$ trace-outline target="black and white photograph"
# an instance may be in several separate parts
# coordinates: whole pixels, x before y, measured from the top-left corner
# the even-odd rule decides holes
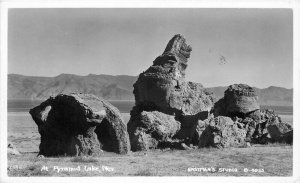
[[[299,143],[295,114],[300,111],[295,107],[295,98],[300,85],[294,85],[299,79],[297,66],[294,55],[295,31],[295,11],[293,7],[273,8],[245,7],[241,8],[231,7],[117,7],[22,7],[7,6],[6,11],[6,27],[1,26],[1,32],[5,31],[6,41],[1,40],[1,56],[1,90],[1,148],[1,162],[4,158],[5,178],[3,182],[13,182],[14,178],[31,178],[60,177],[91,177],[95,178],[108,177],[158,177],[196,177],[200,179],[207,177],[225,177],[274,178],[287,178],[286,182],[300,181],[295,170],[295,152],[294,141]]]

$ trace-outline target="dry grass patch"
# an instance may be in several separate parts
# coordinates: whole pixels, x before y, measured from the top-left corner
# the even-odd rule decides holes
[[[293,146],[272,144],[264,146],[254,146],[247,148],[232,148],[224,149],[206,148],[191,150],[155,150],[147,152],[135,152],[124,155],[120,155],[113,153],[109,153],[105,152],[97,157],[81,157],[37,158],[35,153],[28,153],[21,156],[8,156],[8,167],[19,166],[19,169],[12,168],[8,171],[10,176],[292,176],[293,154]],[[188,168],[214,168],[217,170],[224,168],[226,169],[235,168],[239,171],[237,172],[188,171]],[[58,172],[52,170],[54,166],[67,167],[81,167],[81,171],[66,171]],[[52,169],[47,173],[39,172],[39,168],[44,165]],[[263,169],[263,172],[243,172],[244,168],[251,169]],[[85,171],[84,166],[89,167],[97,167],[102,171]]]
[[[80,156],[79,156],[72,158],[71,161],[72,162],[87,163],[94,163],[99,161],[95,158],[93,157]]]

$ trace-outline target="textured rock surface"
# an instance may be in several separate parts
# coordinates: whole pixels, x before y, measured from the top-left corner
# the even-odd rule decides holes
[[[254,133],[252,137],[252,142],[254,143],[265,144],[271,142],[272,142],[271,136],[270,135],[267,129],[268,125],[278,123],[281,121],[280,117],[272,110],[266,109],[267,110],[260,111],[260,119],[261,117],[260,123],[256,124],[255,132]]]
[[[230,85],[223,95],[225,96],[215,103],[213,112],[215,116],[226,116],[230,117],[242,127],[247,133],[246,141],[254,143],[265,144],[271,142],[284,142],[288,143],[292,142],[293,137],[292,133],[287,133],[293,129],[289,124],[282,122],[280,117],[272,110],[266,109],[268,110],[261,111],[259,106],[257,94],[254,88],[244,84],[233,84],[235,85]]]
[[[199,143],[199,147],[216,147],[220,148],[227,147],[244,147],[246,144],[246,131],[238,126],[237,123],[233,122],[230,117],[219,116],[215,118],[213,118],[210,120],[208,125],[204,131],[202,132]]]
[[[117,109],[116,109],[108,103],[100,99],[93,95],[83,94],[62,94],[55,97],[51,97],[36,107],[30,110],[30,113],[33,119],[38,126],[38,129],[41,136],[40,150],[39,155],[50,156],[69,155],[73,156],[82,155],[89,155],[101,152],[101,147],[106,148],[107,144],[111,145],[111,150],[118,153],[126,153],[129,149],[128,144],[128,136],[126,132],[126,128]],[[95,132],[96,129],[98,136]]]
[[[293,133],[291,132],[293,129],[291,125],[282,121],[280,117],[273,111],[275,110],[265,109],[267,110],[259,111],[261,120],[257,120],[257,119],[255,114],[255,117],[252,116],[244,118],[244,119],[236,117],[233,118],[233,121],[237,122],[238,125],[242,128],[247,131],[246,140],[248,142],[262,144],[270,143],[275,142],[287,143],[291,144],[293,140]]]
[[[219,100],[219,101],[215,103],[213,112],[215,116],[227,116],[233,119],[242,128],[247,132],[246,137],[246,142],[259,143],[266,143],[270,141],[270,136],[267,130],[267,126],[273,119],[269,119],[273,115],[275,121],[278,117],[277,115],[276,119],[274,114],[265,113],[261,113],[260,108],[258,101],[258,97],[255,89],[245,84],[235,84],[229,86],[227,90],[224,93],[224,97]]]
[[[101,145],[103,146],[100,148],[106,151],[115,152],[121,154],[126,154],[129,150],[130,152],[130,143],[126,125],[123,120],[122,116],[119,110],[111,104],[108,102],[104,100],[102,100],[102,102],[106,112],[106,116],[101,123],[95,130],[95,132],[97,135]]]
[[[141,150],[158,146],[164,136],[173,137],[173,139],[167,141],[162,140],[166,142],[163,146],[170,144],[174,145],[175,143],[171,142],[172,140],[178,142],[175,146],[177,145],[182,148],[180,144],[180,140],[184,141],[193,138],[190,134],[195,134],[196,123],[200,120],[206,119],[210,110],[212,109],[214,101],[212,94],[206,91],[201,84],[185,81],[185,72],[192,47],[186,44],[186,40],[183,36],[178,34],[171,39],[167,45],[165,50],[162,55],[156,58],[151,66],[144,72],[140,74],[138,79],[134,85],[134,91],[136,105],[131,112],[131,118],[128,124],[128,129],[131,141],[132,150]],[[154,128],[155,133],[149,131],[148,127],[141,125],[145,123],[145,119],[140,118],[146,114],[142,111],[149,111],[147,112],[157,111],[161,112],[160,116],[158,121],[168,120],[161,116],[169,116],[171,123],[167,122],[159,122],[167,126],[176,126],[176,134],[169,135],[169,132],[164,131],[160,132],[158,128]],[[152,115],[157,116],[156,112],[147,114],[148,119]],[[142,144],[153,144],[151,145],[140,145]],[[152,135],[156,133],[157,135]]]
[[[257,123],[256,122],[256,121],[249,117],[244,118],[246,119],[236,118],[234,118],[234,120],[240,128],[244,129],[246,132],[246,141],[248,142],[252,142],[253,135],[255,132]]]
[[[288,124],[283,122],[276,122],[278,123],[271,124],[267,126],[267,129],[272,139],[279,142],[281,142],[285,139],[283,137],[285,133],[288,137],[288,132],[292,131],[292,129],[291,125]]]
[[[259,112],[257,112],[260,108],[258,101],[258,97],[256,92],[255,89],[245,84],[233,84],[235,85],[230,85],[224,94],[224,98],[221,99],[216,103],[215,108],[215,116],[222,115],[233,117],[237,116],[243,118],[247,117],[251,115],[256,118],[259,119]]]
[[[213,105],[212,96],[206,92],[201,84],[189,82],[185,82],[185,70],[187,66],[187,62],[191,51],[191,46],[187,45],[184,37],[180,35],[175,35],[169,42],[163,54],[155,59],[152,66],[148,68],[145,72],[141,73],[137,81],[134,85],[134,92],[136,104],[137,105],[150,103],[155,105],[159,111],[169,114],[178,113],[178,114],[182,113],[186,115],[193,115],[203,111],[207,111],[211,109]]]
[[[161,144],[167,144],[168,142],[172,143],[172,137],[179,131],[180,127],[180,122],[176,121],[173,116],[156,111],[146,112],[148,111],[143,111],[142,113],[136,114],[134,118],[133,117],[128,125],[128,129],[130,137],[131,145],[133,151],[153,149],[159,146],[164,146]]]
[[[261,111],[261,120],[259,124],[257,124],[255,132],[253,136],[253,140],[254,142],[264,144],[270,142],[280,142],[287,143],[291,144],[293,140],[293,133],[291,132],[293,129],[291,125],[282,121],[280,117],[276,114],[274,110],[268,109]]]

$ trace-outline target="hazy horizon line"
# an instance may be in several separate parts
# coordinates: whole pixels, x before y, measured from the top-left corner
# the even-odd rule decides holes
[[[125,76],[134,77],[138,77],[138,76],[122,74],[121,75],[105,74],[96,74],[90,73],[86,75],[82,75],[69,73],[62,73],[55,76],[44,76],[38,75],[34,76],[32,75],[28,75],[12,73],[8,73],[8,75],[19,75],[29,77],[39,77],[52,78],[57,77],[61,75],[72,75],[84,77],[85,76],[94,75],[99,76],[99,75],[116,76]],[[293,87],[291,88],[287,88],[282,86],[270,85],[268,87],[264,87],[250,86],[253,87],[260,89],[264,89],[272,87],[277,87],[286,89],[290,90],[292,89],[293,91]],[[219,85],[217,86],[202,86],[205,88],[210,88],[223,87],[227,87],[230,85],[226,86],[223,86]],[[246,83],[239,82],[241,83],[232,83],[235,84],[245,84],[249,85]]]

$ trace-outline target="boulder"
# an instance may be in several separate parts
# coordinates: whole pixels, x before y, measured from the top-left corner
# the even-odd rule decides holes
[[[128,127],[132,150],[142,150],[151,148],[172,146],[181,148],[182,141],[191,141],[194,137],[196,130],[198,120],[203,120],[207,118],[214,104],[215,98],[212,93],[205,90],[201,84],[197,83],[189,82],[185,80],[185,71],[187,67],[188,59],[192,50],[191,46],[187,45],[185,38],[179,34],[173,37],[168,43],[163,53],[153,61],[153,65],[139,75],[138,79],[134,84],[135,106],[131,112],[131,116]],[[168,140],[163,140],[161,133],[159,128],[153,128],[156,132],[150,132],[148,127],[143,125],[146,120],[145,116],[153,121],[152,117],[158,118],[162,126],[171,126],[175,128],[176,134],[171,133],[171,137],[167,132],[163,137],[168,136]],[[165,122],[162,120],[171,120]]]
[[[175,120],[174,116],[166,114],[156,111],[146,112],[148,111],[144,111],[135,115],[134,119],[133,116],[128,124],[129,137],[130,136],[131,147],[133,151],[146,150],[157,148],[159,146],[163,146],[163,144],[172,143],[172,137],[177,133],[180,128],[180,122]]]
[[[282,122],[280,117],[272,110],[268,109],[261,111],[259,106],[257,93],[255,89],[245,84],[235,84],[228,87],[224,94],[224,97],[217,102],[215,104],[213,112],[215,116],[228,116],[242,124],[241,126],[247,131],[247,142],[255,143],[264,144],[271,142],[278,142],[285,131],[281,133],[279,129],[284,128],[289,125]]]
[[[51,97],[36,107],[30,110],[30,114],[37,125],[41,138],[39,155],[50,156],[57,156],[66,155],[73,156],[97,154],[101,153],[101,148],[118,153],[126,153],[129,149],[128,135],[126,131],[126,125],[124,124],[119,111],[107,102],[93,95],[85,94],[60,94],[55,97]]]
[[[255,89],[245,84],[232,84],[234,85],[230,85],[224,93],[224,97],[217,102],[216,103],[214,107],[214,112],[215,116],[223,115],[225,116],[234,117],[236,116],[241,118],[250,117],[258,120],[260,119],[260,115],[259,111],[260,107],[258,101],[258,97],[257,93]]]
[[[293,130],[292,126],[289,124],[282,121],[280,117],[276,114],[274,110],[269,109],[265,109],[265,110],[260,111],[261,115],[261,119],[259,123],[257,125],[256,123],[256,128],[254,133],[252,137],[252,142],[254,143],[265,144],[271,142],[281,142],[288,143],[292,142],[293,134],[294,133],[288,133],[289,132]],[[288,135],[283,135],[286,134]]]
[[[291,126],[291,125],[288,124],[283,122],[276,122],[278,123],[274,123],[267,126],[267,129],[272,139],[277,142],[282,142],[286,140],[290,142],[291,141],[292,141],[292,133],[287,133],[293,130]],[[291,140],[289,140],[290,138]]]
[[[247,132],[245,130],[238,127],[237,123],[233,122],[231,118],[223,116],[218,116],[218,117],[210,119],[208,126],[206,128],[202,133],[199,142],[199,147],[215,147],[219,148],[232,147],[245,147],[246,145],[246,134]]]
[[[283,134],[280,140],[282,140],[280,141],[288,144],[293,144],[293,130],[289,131]]]

